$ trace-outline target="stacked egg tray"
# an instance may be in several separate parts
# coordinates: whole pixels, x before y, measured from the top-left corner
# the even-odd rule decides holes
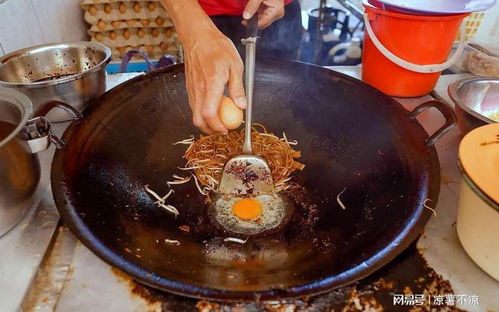
[[[143,1],[123,0],[82,0],[81,5],[84,11],[84,18],[90,25],[88,32],[92,41],[97,41],[107,46],[112,50],[113,60],[118,61],[130,50],[135,49],[139,49],[143,51],[152,59],[157,59],[166,54],[171,54],[181,60],[182,56],[181,47],[171,20],[166,12],[158,0]]]

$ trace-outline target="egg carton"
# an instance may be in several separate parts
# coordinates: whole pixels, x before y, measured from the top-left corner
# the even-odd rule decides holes
[[[110,46],[124,46],[157,45],[162,42],[172,44],[177,42],[176,34],[173,28],[129,28],[125,29],[119,29],[111,31],[101,32],[88,31],[90,37],[103,44]]]
[[[119,2],[151,2],[158,3],[161,1],[159,0],[140,1],[134,0],[83,0],[79,2],[82,6],[84,5],[101,4]]]
[[[167,13],[159,2],[151,2],[127,1],[125,2],[122,1],[116,2],[101,4],[83,5],[82,6],[85,11],[84,18],[89,24],[96,25],[101,20],[105,22],[110,22],[118,20],[153,20],[157,23],[161,22],[166,23],[166,21],[171,21]]]
[[[129,51],[133,49],[138,49],[143,51],[152,59],[159,59],[163,55],[170,54],[176,57],[180,62],[182,59],[182,51],[180,47],[176,45],[165,45],[159,44],[161,45],[148,45],[132,46],[110,47],[112,54],[112,60],[117,61],[121,60],[125,54]],[[142,60],[141,56],[135,56],[131,59],[136,60]]]
[[[173,27],[173,24],[170,19],[166,20],[158,16],[155,20],[144,19],[128,20],[123,20],[107,21],[100,20],[95,24],[90,26],[90,31],[97,32],[109,31],[118,29],[133,28],[150,28],[169,27]]]

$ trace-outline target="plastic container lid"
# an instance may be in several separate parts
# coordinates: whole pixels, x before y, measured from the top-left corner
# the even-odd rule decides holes
[[[467,134],[460,143],[459,150],[459,158],[462,169],[474,185],[478,188],[496,204],[499,204],[499,123],[494,123],[477,128]]]
[[[496,0],[444,0],[440,1],[430,0],[369,0],[369,3],[379,8],[386,10],[409,14],[430,15],[439,15],[456,14],[476,12],[486,10],[494,6]]]

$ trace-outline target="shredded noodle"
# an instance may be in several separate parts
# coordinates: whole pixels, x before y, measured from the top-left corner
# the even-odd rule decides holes
[[[198,188],[202,194],[206,194],[206,191],[215,189],[221,177],[224,165],[231,157],[242,154],[242,147],[244,139],[244,130],[240,131],[232,131],[227,134],[215,134],[207,136],[202,136],[193,142],[183,156],[187,161],[185,167],[178,169],[185,170],[192,170],[195,174],[195,181]],[[284,188],[284,184],[289,180],[290,174],[297,170],[303,170],[305,165],[295,160],[301,156],[300,152],[291,148],[298,142],[289,140],[283,132],[283,138],[279,138],[272,133],[268,133],[266,128],[260,124],[253,124],[252,140],[253,150],[254,154],[265,159],[269,164],[275,185],[280,189]]]

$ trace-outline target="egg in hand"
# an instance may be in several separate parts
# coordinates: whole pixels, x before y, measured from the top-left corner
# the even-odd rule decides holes
[[[242,124],[243,120],[243,112],[234,102],[231,98],[222,95],[222,99],[219,106],[218,113],[219,117],[224,125],[228,130],[233,130],[237,128]]]

